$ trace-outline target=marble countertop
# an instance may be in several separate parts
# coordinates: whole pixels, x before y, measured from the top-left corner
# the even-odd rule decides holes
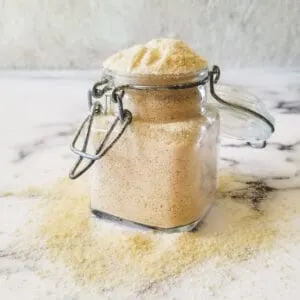
[[[58,177],[66,175],[74,159],[69,150],[69,144],[75,129],[87,112],[86,92],[99,77],[98,73],[93,71],[63,72],[0,72],[0,131],[1,135],[0,152],[0,189],[1,193],[0,204],[0,299],[91,299],[84,291],[74,290],[74,286],[59,286],[60,277],[50,279],[38,276],[37,271],[43,266],[30,267],[25,260],[17,260],[8,250],[10,243],[16,239],[14,232],[26,224],[29,211],[40,200],[11,195],[8,198],[4,191],[19,190],[29,185],[44,185]],[[243,86],[261,98],[276,120],[276,130],[265,149],[258,150],[249,148],[242,142],[223,140],[220,155],[222,170],[239,171],[261,178],[272,191],[269,197],[285,199],[288,207],[290,201],[300,200],[300,70],[225,70],[222,76],[222,83]],[[219,285],[214,294],[204,288],[195,270],[195,280],[185,280],[184,273],[174,286],[162,286],[157,298],[164,299],[299,299],[300,291],[300,243],[299,238],[282,243],[278,240],[278,245],[269,251],[268,258],[271,262],[269,267],[262,266],[263,254],[250,261],[228,267],[221,275],[217,274],[213,266],[208,263],[198,268],[205,268],[206,276]],[[297,237],[300,233],[300,217],[294,221],[292,229]],[[228,274],[234,274],[237,279],[232,281],[227,280]],[[113,299],[122,299],[122,295],[118,294]],[[96,299],[106,299],[105,295],[101,295]]]

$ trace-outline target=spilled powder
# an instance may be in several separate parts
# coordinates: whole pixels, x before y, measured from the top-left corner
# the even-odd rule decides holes
[[[165,234],[149,231],[143,231],[118,225],[91,217],[86,183],[84,179],[74,182],[67,179],[60,180],[49,189],[43,191],[43,201],[34,215],[40,214],[42,224],[38,230],[35,242],[43,241],[43,246],[34,246],[49,258],[66,266],[77,282],[96,286],[101,290],[121,287],[140,288],[167,278],[174,277],[211,258],[218,258],[222,260],[242,261],[253,257],[257,252],[271,247],[277,234],[277,227],[267,214],[252,208],[248,201],[241,201],[241,199],[231,199],[230,194],[232,189],[243,189],[247,194],[247,188],[233,176],[222,177],[220,184],[220,196],[208,217],[194,232],[171,234]]]

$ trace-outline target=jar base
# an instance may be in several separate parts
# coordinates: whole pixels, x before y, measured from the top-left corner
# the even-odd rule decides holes
[[[162,232],[167,233],[175,233],[191,231],[196,229],[196,228],[199,224],[209,212],[212,206],[212,203],[205,211],[200,218],[195,221],[188,224],[178,226],[169,228],[165,228],[154,226],[149,225],[136,222],[126,219],[115,216],[108,213],[93,209],[91,209],[92,214],[98,218],[101,219],[108,221],[116,222],[131,228],[147,230],[153,230]]]

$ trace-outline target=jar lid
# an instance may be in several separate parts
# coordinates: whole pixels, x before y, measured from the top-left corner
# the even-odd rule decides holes
[[[247,141],[252,147],[264,147],[266,143],[265,141],[269,138],[274,131],[274,118],[270,115],[262,101],[254,95],[239,87],[233,87],[225,85],[215,84],[214,89],[209,96],[209,102],[211,102],[213,106],[217,107],[220,115],[221,127],[221,134],[227,137]]]

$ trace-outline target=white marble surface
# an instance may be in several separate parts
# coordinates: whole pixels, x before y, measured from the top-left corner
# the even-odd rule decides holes
[[[59,176],[66,174],[74,158],[69,149],[69,144],[75,128],[87,112],[86,91],[99,76],[97,72],[1,72],[0,77],[0,132],[1,136],[0,151],[0,191],[15,190],[31,185],[48,183]],[[300,199],[300,133],[299,129],[300,113],[300,70],[226,70],[222,76],[224,83],[242,85],[262,98],[276,120],[276,132],[271,138],[267,147],[261,150],[251,149],[240,143],[224,140],[221,150],[222,169],[242,171],[257,176],[274,189],[270,195],[275,199],[285,199],[287,203]],[[165,299],[300,299],[300,247],[299,238],[286,243],[278,241],[278,245],[265,258],[263,254],[252,260],[229,266],[224,266],[223,272],[216,272],[213,265],[209,262],[190,272],[188,281],[183,273],[177,280],[175,285],[170,286],[161,282],[157,298]],[[24,260],[18,260],[8,250],[9,245],[15,238],[14,231],[24,225],[28,216],[28,212],[39,200],[35,198],[25,200],[21,197],[0,197],[0,299],[106,299],[104,295],[92,296],[73,284],[61,286],[59,277],[43,278],[37,275],[43,267],[37,264],[34,268]],[[219,287],[213,294],[201,284],[204,280],[213,282]],[[300,233],[300,218],[294,222],[293,231]],[[271,265],[267,268],[260,263],[267,259]],[[122,299],[122,295],[118,294],[113,299]]]

